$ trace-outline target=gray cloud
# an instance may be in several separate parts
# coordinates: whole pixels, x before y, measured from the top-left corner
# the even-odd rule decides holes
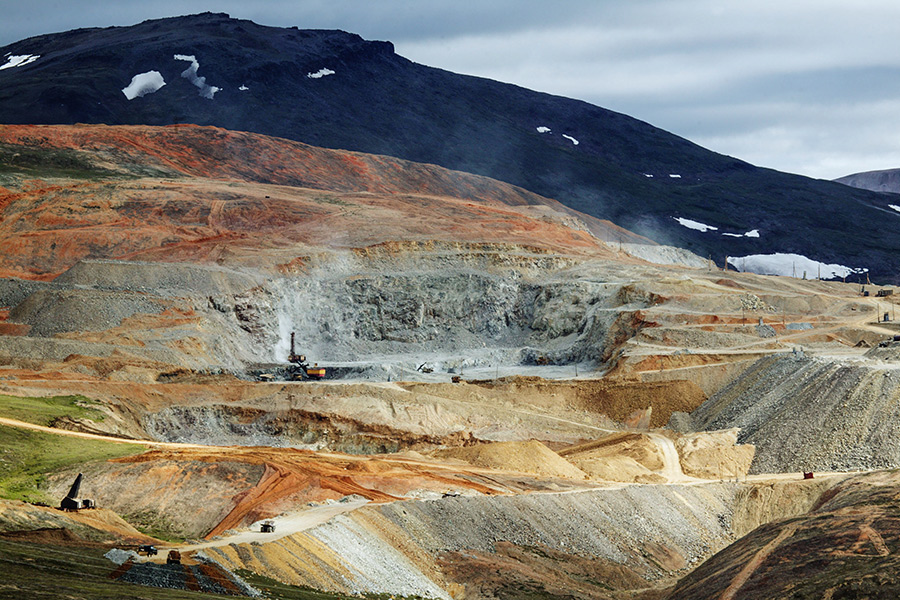
[[[0,46],[35,35],[81,27],[127,25],[148,19],[211,10],[269,25],[348,30],[370,39],[391,40],[400,54],[412,60],[448,70],[487,77],[546,92],[580,99],[639,118],[717,151],[764,166],[824,178],[834,178],[857,171],[900,167],[900,38],[896,31],[900,16],[900,4],[892,0],[864,0],[851,4],[834,0],[756,0],[750,3],[733,0],[574,0],[551,4],[541,0],[458,0],[454,3],[431,0],[382,0],[378,3],[349,0],[272,0],[259,2],[172,0],[108,3],[35,0],[6,7],[0,25]]]

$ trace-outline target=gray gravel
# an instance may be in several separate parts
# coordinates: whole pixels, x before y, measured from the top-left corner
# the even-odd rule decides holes
[[[130,560],[134,562],[140,562],[144,560],[138,553],[132,550],[126,550],[114,548],[104,554],[105,558],[118,565],[121,565]]]
[[[49,337],[58,333],[76,331],[103,331],[120,325],[122,320],[139,313],[150,314],[158,313],[165,309],[166,304],[141,294],[130,292],[110,292],[94,290],[42,290],[34,293],[10,311],[9,318],[11,322],[31,325],[30,336]]]
[[[154,295],[169,296],[225,294],[237,294],[261,284],[262,280],[259,276],[211,265],[197,265],[181,263],[159,263],[136,261],[98,260],[83,260],[55,279],[54,284],[69,287],[88,287],[105,290],[122,290],[152,293]]]
[[[190,589],[187,582],[196,583],[201,592],[237,596],[261,597],[261,593],[230,571],[224,568],[216,561],[200,553],[197,557],[206,567],[199,564],[190,565],[182,564],[161,564],[150,562],[133,562],[127,570],[118,577],[120,581],[151,587],[184,590]],[[135,553],[114,549],[104,555],[116,564],[123,564],[127,561],[117,562],[126,554]]]
[[[34,281],[15,278],[0,278],[0,308],[5,307],[14,307],[23,301],[31,294],[37,291],[52,289],[62,289],[64,286],[51,282]]]
[[[860,359],[842,360],[827,357],[809,358],[799,354],[790,353],[761,359],[736,380],[711,398],[691,414],[693,426],[699,430],[713,430],[740,427],[739,443],[755,444],[757,450],[750,473],[772,473],[798,471],[900,468],[900,363]]]

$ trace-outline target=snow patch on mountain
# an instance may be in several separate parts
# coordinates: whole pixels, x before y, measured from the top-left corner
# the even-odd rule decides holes
[[[669,174],[670,179],[671,178],[675,178],[680,179],[682,176],[679,174]]]
[[[191,64],[186,70],[181,73],[182,77],[188,80],[200,90],[200,95],[205,98],[209,99],[213,99],[214,95],[221,88],[206,84],[206,78],[197,75],[200,66],[199,63],[194,55],[189,55],[175,54],[173,59],[190,62]]]
[[[900,206],[891,204],[887,205],[892,209],[898,212],[900,212]]]
[[[566,134],[562,134],[562,138],[563,137],[569,140],[574,144],[572,145],[578,145],[579,141],[575,138]]]
[[[249,86],[248,88],[246,85],[242,85],[238,88],[240,92],[241,91],[245,91],[249,90]]]
[[[14,55],[8,54],[6,63],[0,66],[0,70],[11,68],[24,66],[33,62],[40,58],[40,55],[33,55],[29,54],[25,55]]]
[[[741,237],[756,238],[760,238],[759,229],[753,229],[743,234],[727,233],[722,233],[723,236],[734,237],[740,238]]]
[[[121,90],[128,100],[132,100],[137,97],[143,97],[143,96],[157,91],[166,84],[162,75],[157,71],[154,70],[135,75],[132,79],[130,84]]]
[[[700,222],[685,218],[677,217],[671,217],[674,219],[681,225],[687,228],[700,231],[704,233],[708,231],[715,231],[719,229],[713,226],[707,225]]]
[[[335,74],[335,71],[331,70],[327,68],[323,68],[318,71],[314,73],[308,73],[306,77],[316,79]]]
[[[820,277],[824,279],[842,278],[852,274],[865,272],[869,269],[848,267],[843,265],[822,263],[801,255],[789,253],[776,253],[774,254],[761,254],[738,257],[728,257],[727,262],[741,272],[749,272],[759,274],[798,277],[809,279]]]
[[[547,127],[544,126],[540,126],[535,129],[540,133],[550,133],[551,129]]]

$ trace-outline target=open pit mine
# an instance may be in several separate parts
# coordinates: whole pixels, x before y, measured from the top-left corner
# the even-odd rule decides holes
[[[208,127],[0,126],[0,559],[4,564],[3,594],[53,593],[53,597],[196,597],[193,593],[291,598],[395,597],[448,599],[583,598],[613,600],[895,597],[900,539],[900,350],[892,290],[878,286],[737,273],[506,184],[437,167]]]

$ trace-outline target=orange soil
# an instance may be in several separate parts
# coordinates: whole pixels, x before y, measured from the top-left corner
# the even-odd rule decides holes
[[[589,233],[565,224],[574,214],[599,237],[649,242],[611,224],[577,213],[556,202],[495,180],[387,157],[323,149],[276,138],[197,126],[146,127],[0,125],[0,144],[76,153],[83,162],[108,170],[97,182],[80,180],[63,184],[32,180],[15,190],[0,188],[0,244],[5,250],[0,259],[0,275],[50,280],[83,257],[266,264],[265,253],[301,247],[286,262],[309,250],[306,246],[354,248],[395,240],[434,240],[523,244],[570,253],[611,256],[616,253]],[[132,179],[154,168],[166,179]]]
[[[229,461],[265,466],[265,471],[257,484],[234,497],[234,506],[226,517],[207,534],[207,538],[260,519],[273,516],[287,508],[304,502],[338,498],[355,494],[376,502],[393,501],[413,490],[424,489],[440,492],[449,489],[468,489],[485,495],[509,491],[497,478],[498,472],[483,469],[452,466],[447,467],[428,461],[418,461],[414,459],[341,455],[285,448],[251,447],[219,447],[199,448],[162,445],[157,449],[140,455],[114,460],[118,463],[151,462],[155,464]]]

